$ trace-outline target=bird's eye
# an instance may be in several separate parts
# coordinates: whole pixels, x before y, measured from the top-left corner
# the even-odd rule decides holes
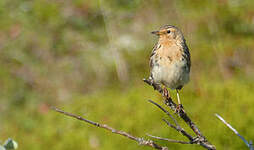
[[[167,29],[167,33],[170,33],[172,31],[168,30]]]

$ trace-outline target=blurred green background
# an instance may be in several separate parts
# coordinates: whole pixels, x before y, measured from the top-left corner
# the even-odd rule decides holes
[[[181,140],[187,140],[175,131],[167,127],[161,119],[167,117],[158,109],[146,101],[150,99],[162,104],[161,97],[153,89],[142,82],[142,78],[149,76],[149,55],[157,39],[149,33],[163,25],[168,24],[177,26],[183,31],[192,56],[191,82],[185,86],[180,95],[186,110],[210,141],[219,149],[227,150],[238,149],[247,149],[243,142],[230,130],[215,117],[213,113],[218,113],[239,131],[245,138],[254,140],[254,91],[254,0],[216,0],[212,1],[204,0],[173,0],[169,1],[165,0],[74,0],[70,1],[60,0],[0,0],[0,123],[0,142],[12,136],[19,144],[19,149],[34,150],[42,150],[46,149],[59,150],[81,149],[85,150],[144,149],[152,149],[148,147],[140,146],[126,138],[110,133],[56,113],[49,109],[52,105],[85,117],[92,120],[105,123],[113,127],[127,131],[137,136],[146,138],[146,133],[158,136]],[[171,149],[179,149],[200,150],[204,148],[194,145],[182,145],[158,141],[162,145],[166,145]],[[175,99],[176,93],[172,90],[171,94]],[[181,122],[185,129],[190,130]]]

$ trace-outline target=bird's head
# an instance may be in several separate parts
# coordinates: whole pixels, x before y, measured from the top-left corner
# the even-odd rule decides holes
[[[182,33],[177,27],[170,25],[164,25],[166,26],[162,26],[159,30],[151,32],[151,33],[156,35],[160,37],[158,38],[161,38],[169,40],[184,40],[183,34]]]

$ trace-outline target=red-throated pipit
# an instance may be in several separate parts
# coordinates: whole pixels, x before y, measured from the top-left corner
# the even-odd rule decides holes
[[[150,57],[150,73],[151,71],[150,79],[152,79],[154,83],[158,84],[162,84],[167,87],[171,89],[176,89],[177,93],[178,104],[181,104],[179,95],[178,91],[189,81],[189,77],[190,69],[191,65],[190,54],[183,35],[181,31],[177,27],[170,25],[166,25],[162,27],[157,31],[150,32],[159,37],[158,41],[154,47],[152,53]]]

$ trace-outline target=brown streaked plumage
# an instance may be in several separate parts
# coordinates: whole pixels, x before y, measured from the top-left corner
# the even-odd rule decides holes
[[[162,84],[171,89],[176,89],[177,91],[178,102],[180,105],[180,100],[178,92],[189,80],[190,66],[191,68],[190,54],[183,35],[181,31],[177,27],[170,25],[166,25],[162,27],[157,31],[150,32],[159,37],[158,41],[154,47],[150,57],[150,73],[151,71],[150,77],[154,82],[158,84]]]

